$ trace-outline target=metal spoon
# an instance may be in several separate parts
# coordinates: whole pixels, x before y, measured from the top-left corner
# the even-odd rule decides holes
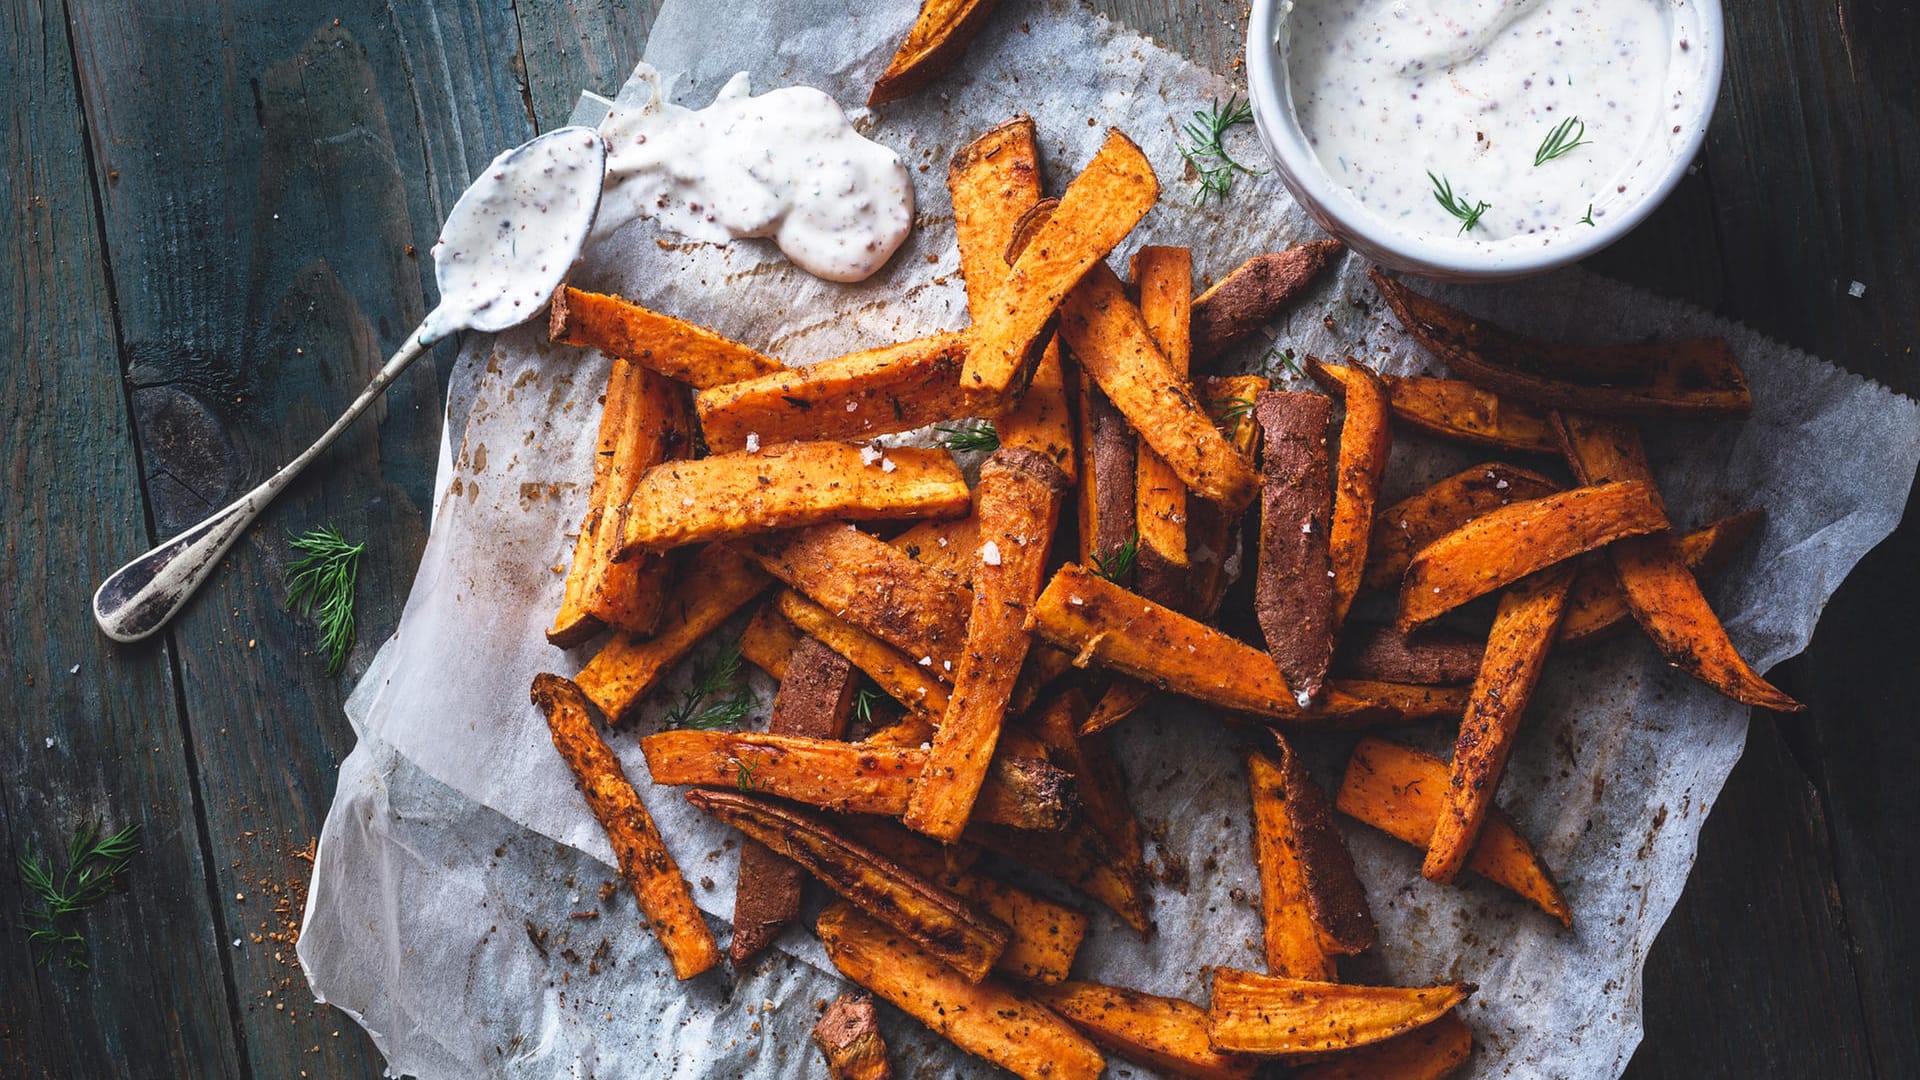
[[[211,574],[221,556],[277,495],[367,409],[406,368],[436,342],[464,328],[495,333],[527,321],[543,309],[562,282],[589,235],[598,209],[606,162],[606,147],[596,130],[566,126],[500,154],[465,191],[451,211],[433,251],[441,300],[348,408],[313,445],[240,499],[124,566],[101,583],[93,598],[94,617],[105,634],[116,641],[139,641],[161,628]]]

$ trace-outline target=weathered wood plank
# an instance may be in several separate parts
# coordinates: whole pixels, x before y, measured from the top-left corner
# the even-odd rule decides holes
[[[610,97],[618,90],[640,57],[662,0],[517,0],[515,7],[525,48],[524,69],[529,96],[540,130],[563,126],[582,90],[590,90]]]
[[[0,95],[9,111],[0,138],[0,417],[0,515],[5,538],[0,584],[6,700],[0,734],[0,1075],[120,1076],[132,1061],[153,1074],[237,1076],[240,1061],[196,816],[192,763],[183,744],[168,656],[162,647],[114,648],[94,630],[86,602],[96,581],[149,543],[135,463],[63,13],[58,3],[13,0],[0,9]],[[21,914],[33,901],[17,870],[22,856],[50,857],[60,872],[73,828],[94,819],[115,828],[138,823],[142,845],[123,889],[84,915],[93,971],[70,972],[57,954],[50,967],[36,967]]]

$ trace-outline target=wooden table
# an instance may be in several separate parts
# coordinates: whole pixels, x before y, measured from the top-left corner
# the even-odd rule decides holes
[[[654,0],[523,0],[507,3],[348,0],[301,14],[280,0],[198,4],[169,0],[4,0],[0,87],[12,117],[0,139],[0,405],[0,532],[6,537],[0,594],[9,703],[0,733],[0,1076],[379,1076],[379,1055],[345,1015],[313,1004],[286,942],[308,865],[298,856],[318,831],[351,736],[340,702],[396,620],[422,548],[450,347],[416,369],[237,545],[226,568],[161,641],[115,648],[93,629],[86,598],[105,573],[262,478],[336,414],[430,305],[429,245],[450,202],[493,153],[563,120],[578,87],[612,90],[643,49]],[[1913,922],[1920,788],[1913,780],[1920,530],[1910,521],[1839,590],[1808,653],[1776,674],[1811,710],[1799,719],[1756,715],[1748,749],[1704,831],[1695,875],[1646,966],[1646,1037],[1630,1076],[1905,1077],[1920,1075],[1912,981],[1920,954]],[[1598,270],[1707,306],[1909,393],[1916,389],[1920,164],[1920,7],[1901,0],[1766,1],[1734,5],[1725,89],[1700,167],[1647,226],[1593,263]],[[129,888],[87,914],[93,971],[35,967],[20,921],[19,857],[62,844],[76,822],[97,817],[144,830]],[[284,611],[285,535],[327,522],[368,543],[360,580],[360,643],[346,678],[326,678],[308,624]],[[1102,9],[1221,71],[1237,71],[1246,5],[1216,0],[1102,0]]]

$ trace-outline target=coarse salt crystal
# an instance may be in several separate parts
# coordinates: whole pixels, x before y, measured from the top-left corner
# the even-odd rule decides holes
[[[690,496],[685,496],[683,499],[683,506],[688,507],[693,507],[695,504],[695,500]]]
[[[1856,280],[1851,282],[1848,291],[1849,296],[1857,299],[1863,297],[1867,288],[1863,282]]]
[[[932,659],[929,654],[928,656],[923,656],[918,662],[919,666],[931,667],[932,663]]]
[[[891,473],[897,469],[897,464],[890,458],[883,458],[881,463],[882,471],[886,473]]]
[[[857,401],[850,401],[846,404],[845,411],[851,413],[857,411],[859,405]]]
[[[1084,606],[1084,600],[1077,595],[1073,595],[1069,594],[1069,602],[1074,605],[1079,606]]]
[[[52,737],[47,737],[45,741],[45,745],[47,749],[52,749],[55,744],[55,739]]]
[[[77,674],[80,670],[80,665],[75,663],[70,669],[70,674]]]
[[[745,439],[745,448],[748,453],[757,453],[760,448],[760,441],[757,433],[749,433]]]
[[[1305,690],[1295,691],[1295,698],[1298,705],[1304,709],[1310,707],[1311,703],[1311,697]]]
[[[989,540],[981,548],[980,555],[983,562],[990,566],[999,566],[1001,562],[1001,555],[996,542]]]
[[[942,660],[943,669],[950,672],[953,666],[951,660]]]
[[[1302,534],[1310,534],[1312,530],[1311,526],[1313,526],[1310,519],[1303,522],[1301,528]]]
[[[1494,485],[1497,490],[1504,490],[1510,487],[1510,483],[1504,479],[1499,479]]]
[[[861,447],[861,458],[863,465],[871,466],[880,461],[884,455],[879,449],[870,445]]]

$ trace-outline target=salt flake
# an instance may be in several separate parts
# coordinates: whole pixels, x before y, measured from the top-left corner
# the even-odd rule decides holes
[[[1853,298],[1862,298],[1865,294],[1867,288],[1865,284],[1857,280],[1853,280],[1848,289],[1848,295]]]
[[[760,449],[760,441],[757,433],[748,433],[745,440],[745,450],[749,453],[757,453]]]
[[[897,469],[897,464],[890,458],[883,458],[881,464],[882,471],[886,473],[891,473]]]
[[[871,466],[880,461],[884,455],[881,450],[869,445],[861,447],[861,458],[863,465]]]
[[[996,542],[989,540],[981,548],[980,555],[984,564],[991,566],[1001,566],[1001,555]]]

